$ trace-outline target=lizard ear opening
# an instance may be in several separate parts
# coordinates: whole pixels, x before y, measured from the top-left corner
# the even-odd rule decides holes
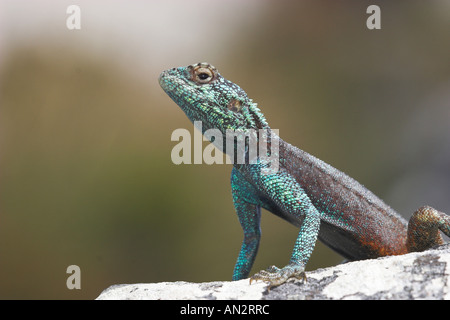
[[[241,112],[242,108],[242,102],[236,99],[231,99],[227,105],[227,107],[230,111],[237,112]]]

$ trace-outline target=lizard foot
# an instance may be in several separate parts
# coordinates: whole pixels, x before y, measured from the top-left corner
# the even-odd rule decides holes
[[[272,266],[265,270],[263,270],[257,273],[250,278],[250,285],[254,281],[261,280],[269,284],[269,289],[272,287],[277,286],[284,283],[291,278],[295,278],[306,281],[306,276],[304,271],[304,267],[299,265],[288,265],[283,268],[279,268],[275,266]]]

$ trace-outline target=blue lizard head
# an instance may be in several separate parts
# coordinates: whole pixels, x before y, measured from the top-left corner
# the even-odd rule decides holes
[[[197,121],[201,121],[202,125],[202,133],[209,129],[218,129],[221,133],[225,135],[227,130],[244,131],[250,129],[258,130],[268,128],[268,125],[263,115],[256,105],[239,86],[227,80],[219,74],[215,67],[207,63],[199,63],[189,66],[170,69],[162,72],[159,78],[159,82],[162,88],[185,113],[192,122]]]

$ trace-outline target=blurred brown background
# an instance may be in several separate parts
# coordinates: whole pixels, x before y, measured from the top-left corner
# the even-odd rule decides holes
[[[224,76],[240,85],[260,106],[272,128],[279,129],[283,138],[351,175],[372,190],[407,218],[421,205],[428,204],[450,213],[450,4],[445,1],[205,1],[36,1],[0,0],[0,299],[92,299],[111,284],[184,280],[189,281],[230,280],[242,239],[242,231],[235,215],[230,194],[230,165],[174,165],[169,156],[175,143],[170,140],[171,132],[178,128],[194,129],[185,115],[159,88],[157,78],[163,69],[204,61],[214,64]],[[253,272],[273,264],[283,266],[288,262],[298,229],[264,211],[262,228],[263,238]],[[340,263],[341,257],[319,244],[308,266],[308,270]],[[371,3],[381,6],[381,30],[368,30],[366,9]],[[72,3],[81,7],[81,30],[68,30],[66,9]],[[66,268],[73,264],[81,267],[81,290],[68,290]]]

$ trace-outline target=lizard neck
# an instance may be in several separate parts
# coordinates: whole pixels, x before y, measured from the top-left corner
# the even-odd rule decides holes
[[[247,163],[256,157],[255,151],[259,150],[259,144],[269,142],[273,135],[269,126],[263,114],[257,106],[258,105],[247,98],[243,100],[232,99],[225,105],[219,107],[211,104],[208,113],[203,113],[204,116],[202,121],[193,122],[201,125],[202,134],[216,146],[221,151],[229,155],[233,163],[238,163],[240,164]],[[228,110],[228,113],[232,113],[232,116],[224,117],[221,118],[221,123],[216,123],[218,122],[216,114],[220,112],[223,114],[224,110]]]
[[[282,150],[280,149],[284,148],[284,142],[278,135],[278,133],[268,128],[252,131],[253,136],[246,140],[245,148],[237,143],[234,144],[234,154],[228,154],[232,160],[235,168],[242,173],[248,173],[255,177],[259,177],[263,171],[266,174],[278,172],[280,165],[280,157]]]

